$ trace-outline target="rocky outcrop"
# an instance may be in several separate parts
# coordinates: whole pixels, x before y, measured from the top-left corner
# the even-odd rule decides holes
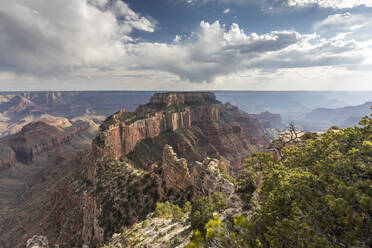
[[[215,192],[221,192],[229,196],[227,204],[228,208],[221,215],[223,219],[227,214],[241,209],[242,203],[241,199],[236,195],[234,186],[226,177],[223,172],[226,170],[226,166],[221,162],[215,159],[207,158],[200,162],[194,162],[190,174],[189,172],[186,159],[178,157],[171,146],[165,145],[163,152],[163,160],[161,166],[166,192],[176,192],[176,195],[185,195],[190,191],[192,194],[191,201],[200,197],[210,195]],[[172,247],[183,248],[189,243],[193,233],[191,226],[189,212],[184,212],[185,216],[177,220],[168,219],[164,217],[154,217],[154,214],[147,215],[144,221],[135,223],[132,227],[124,229],[122,232],[113,234],[112,238],[108,241],[108,247]],[[177,203],[182,205],[182,201]]]
[[[194,189],[193,191],[194,193],[193,198],[196,199],[202,196],[210,195],[214,192],[221,192],[227,195],[231,195],[235,189],[234,184],[230,181],[225,164],[217,159],[206,158],[201,162],[195,162],[191,172],[191,183]]]
[[[172,147],[166,144],[163,151],[163,159],[162,164],[163,176],[167,189],[171,189],[177,192],[183,192],[187,189],[190,188],[192,192],[192,199],[196,199],[202,196],[209,195],[215,192],[221,192],[229,195],[234,192],[234,186],[232,182],[230,182],[226,173],[227,169],[225,164],[216,159],[206,158],[201,162],[196,161],[192,163],[191,168],[192,168],[190,174],[189,172],[187,160],[183,158],[178,158]]]
[[[97,147],[97,152],[101,158],[112,154],[116,159],[126,155],[133,150],[138,143],[147,138],[154,138],[167,131],[174,131],[180,128],[191,128],[191,112],[187,109],[186,111],[173,113],[171,112],[157,112],[148,118],[146,115],[138,117],[135,113],[131,118],[122,117],[129,113],[125,111],[121,111],[110,117],[114,123],[101,133],[96,140]],[[139,117],[141,119],[134,120]]]
[[[191,227],[190,220],[188,217],[183,220],[176,222],[170,219],[160,218],[153,218],[149,216],[146,220],[134,225],[127,230],[125,230],[121,233],[114,234],[108,243],[108,248],[119,248],[144,247],[161,248],[165,247],[184,248],[189,243],[193,235],[193,231]]]
[[[159,165],[155,164],[147,171],[133,167],[131,164],[113,158],[107,157],[102,161],[96,162],[96,178],[95,185],[92,190],[84,193],[83,198],[83,210],[84,214],[83,218],[82,243],[88,247],[96,247],[112,236],[114,232],[119,232],[123,226],[129,226],[136,222],[145,218],[150,213],[154,211],[156,202],[161,201],[169,201],[181,204],[215,192],[221,192],[231,195],[234,191],[234,186],[227,176],[225,164],[216,159],[207,158],[202,162],[189,162],[184,158],[179,158],[171,146],[165,144],[162,154],[162,160]]]
[[[16,155],[12,148],[6,145],[7,144],[0,143],[0,171],[8,169],[14,166],[16,162]]]
[[[165,145],[163,152],[163,157],[162,166],[165,183],[167,188],[172,188],[179,192],[185,189],[191,185],[191,177],[188,168],[186,159],[182,158],[178,159],[176,154],[171,146]]]
[[[27,241],[26,248],[49,248],[48,241],[47,237],[43,236],[40,236],[36,235]]]
[[[137,153],[147,153],[139,150],[149,139],[154,140],[167,134],[178,134],[177,142],[173,136],[163,142],[154,145],[160,155],[165,144],[171,144],[179,154],[186,158],[192,158],[192,160],[200,160],[207,156],[218,158],[223,157],[230,161],[233,166],[238,169],[242,160],[254,152],[262,150],[268,144],[269,140],[266,136],[262,123],[252,118],[246,113],[233,106],[224,105],[217,101],[213,93],[158,93],[153,96],[148,104],[139,106],[135,112],[120,111],[107,119],[101,126],[102,131],[94,143],[94,151],[98,160],[110,155],[118,159],[125,156],[133,157]],[[161,154],[157,161],[149,160],[142,155],[138,163],[145,164],[160,161]]]
[[[172,105],[203,105],[207,104],[216,103],[216,97],[213,93],[207,92],[172,92],[168,93],[159,93],[153,94],[155,95],[151,97],[149,105],[161,106],[165,106],[168,107]]]
[[[46,115],[40,118],[40,122],[41,121],[48,124],[49,125],[59,128],[64,128],[73,126],[72,125],[72,123],[66,118],[59,118]]]
[[[97,203],[96,199],[91,196],[93,195],[86,192],[84,192],[83,197],[83,218],[82,223],[83,227],[81,241],[82,239],[83,244],[90,243],[95,244],[93,243],[100,244],[104,239],[104,230],[100,227],[98,218],[101,214],[101,206]]]

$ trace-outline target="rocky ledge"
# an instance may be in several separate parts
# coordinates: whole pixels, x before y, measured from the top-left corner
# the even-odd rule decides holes
[[[168,107],[174,105],[204,105],[208,104],[219,103],[216,99],[216,97],[214,93],[206,92],[171,92],[169,93],[157,93],[152,96],[148,105],[160,106],[164,106]]]
[[[171,146],[165,145],[163,152],[163,157],[162,168],[164,181],[167,189],[171,189],[177,192],[181,192],[188,188],[192,189],[192,199],[196,199],[201,196],[209,195],[214,192],[221,192],[228,195],[232,194],[234,190],[234,186],[227,174],[227,169],[224,163],[216,159],[206,158],[201,162],[196,161],[191,164],[191,171],[189,174],[188,164],[186,159],[182,158],[179,159]]]
[[[134,157],[136,152],[142,153],[142,161],[138,162],[143,164],[146,159],[145,153],[137,149],[150,140],[154,141],[158,138],[168,134],[179,134],[178,141],[174,136],[156,145],[159,154],[166,143],[171,144],[177,152],[186,158],[192,157],[193,161],[200,160],[207,156],[218,158],[224,158],[228,160],[228,167],[232,164],[234,168],[239,168],[242,159],[257,151],[261,151],[270,142],[265,133],[265,127],[261,122],[235,107],[228,104],[224,105],[218,101],[213,93],[202,92],[204,93],[159,93],[154,95],[148,104],[139,106],[135,112],[120,111],[108,118],[101,126],[101,132],[94,142],[93,151],[98,161],[109,155],[117,159],[127,156]],[[160,155],[157,160],[152,162],[160,162]]]

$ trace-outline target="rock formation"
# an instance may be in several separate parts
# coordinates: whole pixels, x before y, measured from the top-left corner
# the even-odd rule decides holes
[[[66,119],[71,122],[79,119],[87,121],[91,120],[97,123],[101,122],[109,115],[122,108],[130,110],[134,110],[140,104],[147,102],[152,93],[150,92],[57,92],[26,92],[0,93],[0,137],[14,134],[19,132],[23,126],[35,121],[41,120],[53,125],[50,119],[58,119],[60,123],[54,123],[58,125],[63,124],[61,120],[65,119],[64,122],[68,125]]]
[[[139,219],[144,218],[146,214],[153,210],[157,201],[168,200],[174,202],[182,202],[200,197],[216,191],[220,191],[231,194],[235,188],[228,178],[229,171],[238,170],[244,158],[255,152],[263,149],[269,142],[261,123],[235,107],[219,103],[213,93],[160,93],[154,95],[148,104],[139,106],[135,112],[120,111],[108,118],[101,126],[101,132],[94,141],[91,149],[84,157],[84,178],[94,185],[84,196],[85,202],[84,224],[82,236],[82,243],[92,248],[96,243],[101,243],[115,232],[119,231],[119,227],[129,225]],[[134,193],[136,197],[132,198]]]
[[[167,145],[164,147],[163,156],[162,167],[164,180],[168,189],[172,189],[177,192],[181,192],[190,187],[192,194],[192,199],[196,199],[201,196],[209,195],[214,192],[221,192],[230,195],[234,190],[234,186],[224,175],[227,169],[224,163],[216,159],[206,158],[201,162],[195,161],[191,166],[191,173],[189,173],[188,164],[186,159],[182,158],[179,159],[171,146]]]
[[[108,155],[112,155],[117,159],[128,155],[135,160],[143,160],[139,163],[144,163],[145,157],[141,147],[146,146],[151,138],[154,142],[158,136],[168,140],[156,145],[159,155],[165,144],[171,144],[178,153],[186,158],[192,157],[193,160],[200,160],[207,156],[218,158],[225,157],[235,169],[239,168],[242,160],[253,152],[260,151],[268,144],[269,140],[265,135],[265,131],[261,123],[244,112],[230,105],[224,105],[217,101],[213,93],[158,93],[153,96],[148,104],[139,106],[135,112],[120,111],[107,119],[101,126],[102,131],[95,141],[96,148],[95,153],[102,158]],[[177,136],[166,139],[168,134]],[[133,158],[139,152],[141,158]],[[157,161],[150,162],[160,162],[161,154]]]
[[[81,150],[88,149],[98,130],[96,126],[83,122],[73,123],[71,127],[63,129],[50,126],[44,123],[35,123],[27,127],[20,133],[0,140],[0,202],[0,248],[24,248],[27,240],[36,235],[41,235],[48,237],[50,244],[60,244],[59,240],[74,240],[76,235],[80,238],[81,236],[83,211],[80,207],[82,196],[86,186],[80,176],[81,172],[80,162]],[[13,147],[20,147],[31,154],[26,165],[18,157]]]
[[[36,235],[32,237],[32,238],[27,241],[26,248],[49,248],[48,241],[47,237],[43,236],[38,236]]]
[[[236,108],[218,102],[212,93],[163,93],[154,95],[148,104],[139,106],[135,112],[120,111],[106,119],[100,128],[100,133],[94,140],[89,150],[58,163],[59,166],[47,172],[39,186],[32,188],[28,194],[38,194],[37,202],[30,200],[26,213],[29,217],[22,228],[28,229],[32,226],[39,226],[35,230],[17,233],[19,226],[15,225],[8,226],[0,232],[5,233],[5,240],[12,240],[11,244],[15,247],[34,235],[39,234],[47,236],[50,244],[77,247],[99,247],[116,232],[141,220],[154,210],[157,201],[168,201],[179,204],[218,191],[230,194],[235,190],[229,179],[228,173],[237,171],[245,158],[254,152],[263,150],[269,141],[260,122],[251,118],[248,114]],[[53,135],[62,131],[58,128],[38,123],[24,128],[20,134],[8,139],[8,146],[13,149],[18,159],[23,162],[34,161],[40,154],[44,154],[56,144],[67,142],[80,132],[66,128],[58,137]],[[32,142],[27,142],[31,137],[40,137]],[[38,134],[31,130],[39,130]]]
[[[27,164],[31,162],[40,154],[46,152],[71,141],[73,137],[88,129],[90,124],[86,122],[75,123],[74,127],[67,129],[63,129],[49,125],[42,121],[38,121],[24,126],[20,132],[14,135],[5,137],[1,139],[1,142],[7,145],[0,148],[0,152],[8,154],[0,160],[0,169],[2,164],[6,164],[10,165],[14,164],[14,153],[17,161]]]
[[[0,171],[7,169],[8,169],[14,166],[16,162],[16,155],[12,148],[3,143],[0,143]]]
[[[31,112],[34,108],[35,110],[36,105],[31,101],[30,100],[19,95],[16,95],[8,101],[0,104],[0,112],[2,112],[6,114],[13,114],[22,112],[26,111]]]
[[[162,166],[164,178],[167,188],[172,188],[179,192],[185,189],[191,185],[191,177],[188,168],[186,159],[182,158],[178,159],[176,154],[171,146],[166,145],[163,151],[163,155]]]
[[[180,128],[191,128],[191,114],[189,110],[181,113],[158,112],[153,114],[153,116],[144,116],[138,117],[135,115],[127,119],[123,119],[127,122],[122,122],[120,120],[129,113],[125,111],[120,111],[111,117],[114,124],[109,126],[100,135],[97,143],[101,149],[102,156],[113,155],[117,158],[124,156],[131,152],[139,142],[147,138],[154,138],[160,135],[160,134],[169,130],[174,131]],[[135,120],[136,118],[140,118],[139,120]]]

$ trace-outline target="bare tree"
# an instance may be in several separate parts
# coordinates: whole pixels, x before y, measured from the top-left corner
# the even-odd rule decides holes
[[[284,162],[285,157],[284,156],[284,149],[285,147],[290,145],[299,140],[299,133],[300,133],[295,126],[293,122],[291,122],[284,132],[281,133],[277,139],[273,140],[268,149],[269,150],[273,151],[282,162]]]

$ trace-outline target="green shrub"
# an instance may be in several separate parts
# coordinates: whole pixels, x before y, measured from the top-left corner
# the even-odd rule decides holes
[[[157,202],[154,214],[154,217],[158,217],[162,218],[171,219],[175,222],[182,221],[184,217],[184,213],[181,208],[177,205],[172,204],[168,202],[163,203],[159,202]]]
[[[314,139],[318,138],[318,134],[314,132],[306,132],[300,137],[304,140]]]
[[[172,205],[168,202],[162,203],[157,201],[155,210],[154,215],[154,217],[167,218],[171,218],[172,216]]]
[[[177,205],[172,205],[172,219],[174,222],[178,222],[183,220],[184,216],[184,213],[181,208]]]
[[[193,203],[191,213],[191,225],[194,230],[198,230],[204,234],[206,230],[205,229],[205,225],[209,220],[213,218],[213,212],[221,212],[226,208],[227,200],[227,196],[219,192],[214,192],[211,196],[203,197],[199,198]]]
[[[334,125],[330,127],[330,130],[340,130],[342,129],[338,126]]]
[[[186,213],[190,213],[192,209],[192,203],[188,201],[188,202],[185,203],[183,207],[183,212]]]
[[[149,221],[148,220],[144,220],[142,223],[142,227],[147,227],[149,225]]]
[[[252,216],[248,218],[241,216],[234,219],[232,224],[227,217],[222,224],[217,219],[210,220],[206,226],[206,231],[201,233],[199,240],[208,240],[217,238],[221,247],[287,247],[291,248],[300,247],[312,247],[316,248],[331,247],[372,247],[372,224],[371,220],[372,208],[372,118],[365,117],[360,121],[361,127],[342,129],[337,132],[331,131],[325,133],[319,138],[310,140],[300,147],[291,147],[285,150],[285,160],[274,162],[269,159],[265,159],[265,154],[258,154],[248,162],[248,168],[259,169],[264,176],[263,186],[258,193],[260,206],[252,212]],[[195,211],[198,218],[193,227],[201,228],[212,200],[204,200],[196,204]],[[240,188],[251,188],[252,180],[241,180]],[[194,240],[189,247],[203,247],[205,241],[197,243],[195,234]],[[200,209],[199,204],[205,208],[204,213]]]

